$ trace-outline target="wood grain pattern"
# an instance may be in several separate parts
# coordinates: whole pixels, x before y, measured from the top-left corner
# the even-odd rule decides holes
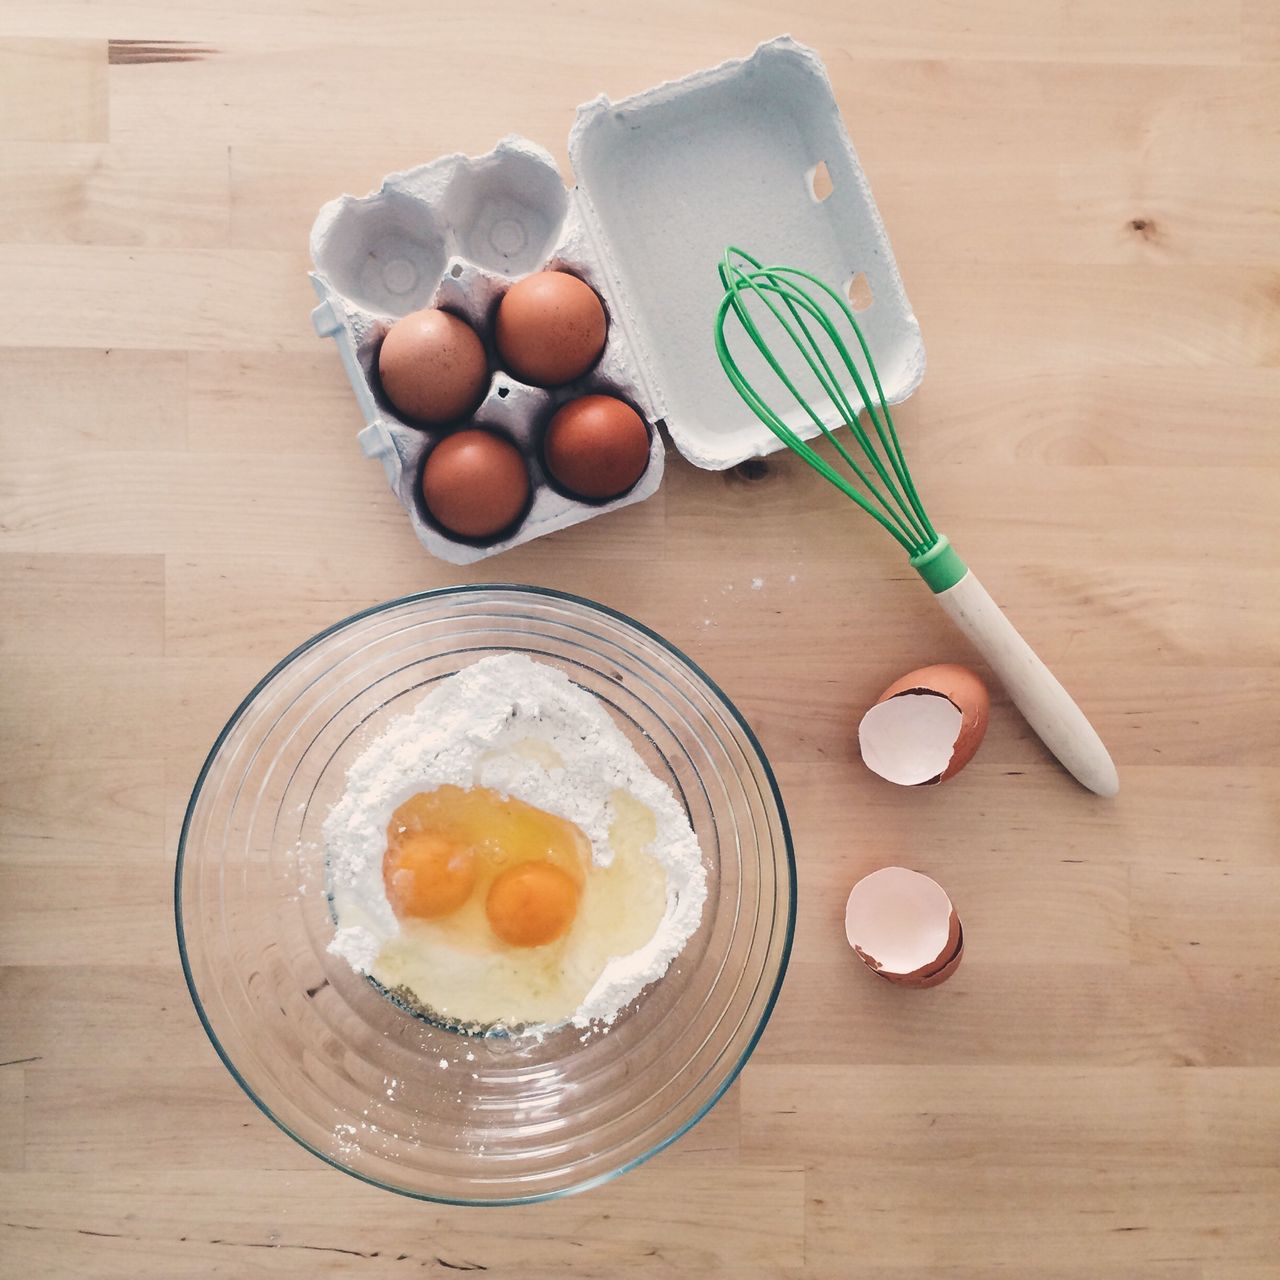
[[[0,1274],[187,1278],[448,1275],[468,1269],[528,1280],[730,1276],[740,1280],[1273,1280],[1280,1275],[1280,707],[1280,433],[1280,12],[1272,0],[903,1],[892,5],[656,0],[633,25],[607,7],[502,1],[472,8],[375,0],[41,0],[0,12],[0,1098]],[[793,966],[773,1020],[743,1078],[701,1126],[645,1167],[583,1198],[484,1214],[402,1201],[326,1170],[267,1123],[216,1062],[190,1007],[174,949],[170,904],[173,851],[191,780],[225,716],[268,666],[323,624],[392,595],[456,581],[526,581],[583,594],[643,618],[710,669],[752,720],[777,768],[795,830],[801,891]],[[929,375],[899,420],[929,510],[1095,722],[1121,768],[1121,796],[1099,804],[1064,777],[996,689],[989,738],[969,771],[940,791],[904,794],[877,781],[856,759],[857,715],[895,675],[929,660],[974,660],[890,546],[814,477],[780,459],[714,476],[673,458],[655,499],[461,572],[427,558],[353,436],[360,420],[333,352],[310,332],[306,234],[320,201],[447,150],[479,151],[516,129],[564,161],[573,105],[603,90],[616,97],[746,50],[784,28],[820,49],[885,217],[929,348]],[[852,880],[892,860],[943,880],[966,921],[966,960],[951,983],[919,994],[887,989],[850,961],[838,922]]]
[[[0,99],[0,137],[7,141],[51,144],[106,141],[108,131],[108,93],[106,67],[101,43],[91,39],[5,39],[0,35],[0,83],[5,87]]]

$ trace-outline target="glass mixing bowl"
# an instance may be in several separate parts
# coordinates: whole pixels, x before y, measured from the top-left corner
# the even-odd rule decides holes
[[[710,1109],[740,1071],[763,1030],[783,980],[793,934],[796,896],[794,860],[785,812],[771,769],[745,720],[700,669],[658,635],[622,615],[582,599],[527,587],[464,586],[398,599],[342,621],[304,644],[267,675],[232,715],[199,774],[183,823],[174,885],[178,940],[189,989],[205,1029],[230,1072],[265,1114],[313,1154],[365,1181],[407,1195],[446,1202],[508,1204],[549,1198],[594,1186],[636,1165],[680,1136]],[[486,654],[513,650],[558,667],[602,702],[651,768],[681,799],[701,845],[709,889],[702,924],[664,977],[649,987],[606,1028],[563,1028],[542,1039],[466,1035],[427,1022],[399,1008],[326,949],[334,930],[326,893],[322,821],[343,791],[346,770],[364,747],[433,685]]]

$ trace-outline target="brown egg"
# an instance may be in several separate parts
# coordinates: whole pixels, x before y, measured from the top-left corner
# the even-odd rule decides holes
[[[516,446],[488,430],[468,428],[447,436],[428,454],[421,479],[423,497],[428,511],[446,529],[464,538],[489,538],[513,524],[528,503],[530,484],[526,463]]]
[[[402,317],[388,330],[378,353],[378,367],[383,389],[395,408],[409,418],[435,426],[464,418],[480,404],[488,382],[487,358],[480,339],[468,323],[440,309],[424,309]]]
[[[561,486],[585,498],[600,499],[614,497],[634,485],[648,466],[650,439],[644,422],[630,406],[615,397],[596,394],[578,398],[568,402],[555,413],[548,427],[544,443],[544,459],[549,472]]]
[[[603,306],[595,291],[577,277],[558,271],[542,271],[517,282],[504,296],[496,313],[495,338],[500,357],[514,375],[526,382],[545,387],[559,386],[585,374],[599,358],[605,344],[607,324]]]

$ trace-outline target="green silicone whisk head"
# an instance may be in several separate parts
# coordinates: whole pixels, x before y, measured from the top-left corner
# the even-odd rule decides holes
[[[718,267],[725,293],[716,314],[715,348],[728,378],[752,411],[788,448],[876,520],[897,540],[935,591],[954,584],[964,568],[930,522],[911,477],[869,348],[848,301],[835,289],[807,271],[784,266],[766,266],[739,248],[729,247]],[[783,389],[834,448],[844,468],[818,453],[767,401],[730,351],[725,323],[732,314]],[[855,447],[851,449],[830,427],[809,397],[828,401],[834,412],[837,427],[846,426]],[[767,328],[791,346],[791,371],[764,333]],[[850,335],[861,357],[861,366],[846,335]]]

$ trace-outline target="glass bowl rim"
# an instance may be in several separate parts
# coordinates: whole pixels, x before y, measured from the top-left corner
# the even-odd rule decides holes
[[[174,878],[174,915],[178,948],[187,990],[205,1033],[227,1071],[262,1114],[293,1141],[331,1167],[368,1185],[419,1201],[471,1207],[505,1207],[550,1201],[589,1190],[631,1171],[671,1145],[703,1119],[735,1081],[755,1049],[772,1015],[789,965],[797,916],[797,873],[793,839],[785,805],[770,761],[750,724],[719,685],[687,654],[653,629],[624,612],[572,593],[525,584],[496,582],[459,584],[409,593],[357,611],[316,632],[275,663],[245,695],[217,735],[197,775],[184,815],[178,842]],[[518,1196],[461,1198],[418,1191],[359,1172],[307,1141],[279,1118],[247,1082],[224,1048],[208,1018],[192,972],[182,915],[182,889],[187,840],[192,819],[206,780],[224,742],[265,687],[298,658],[334,634],[370,618],[416,602],[452,596],[463,597],[490,593],[513,593],[572,604],[633,628],[685,665],[741,729],[761,767],[776,809],[785,852],[789,901],[781,956],[774,982],[756,1027],[730,1071],[690,1118],[645,1151],[615,1168],[564,1188]]]

